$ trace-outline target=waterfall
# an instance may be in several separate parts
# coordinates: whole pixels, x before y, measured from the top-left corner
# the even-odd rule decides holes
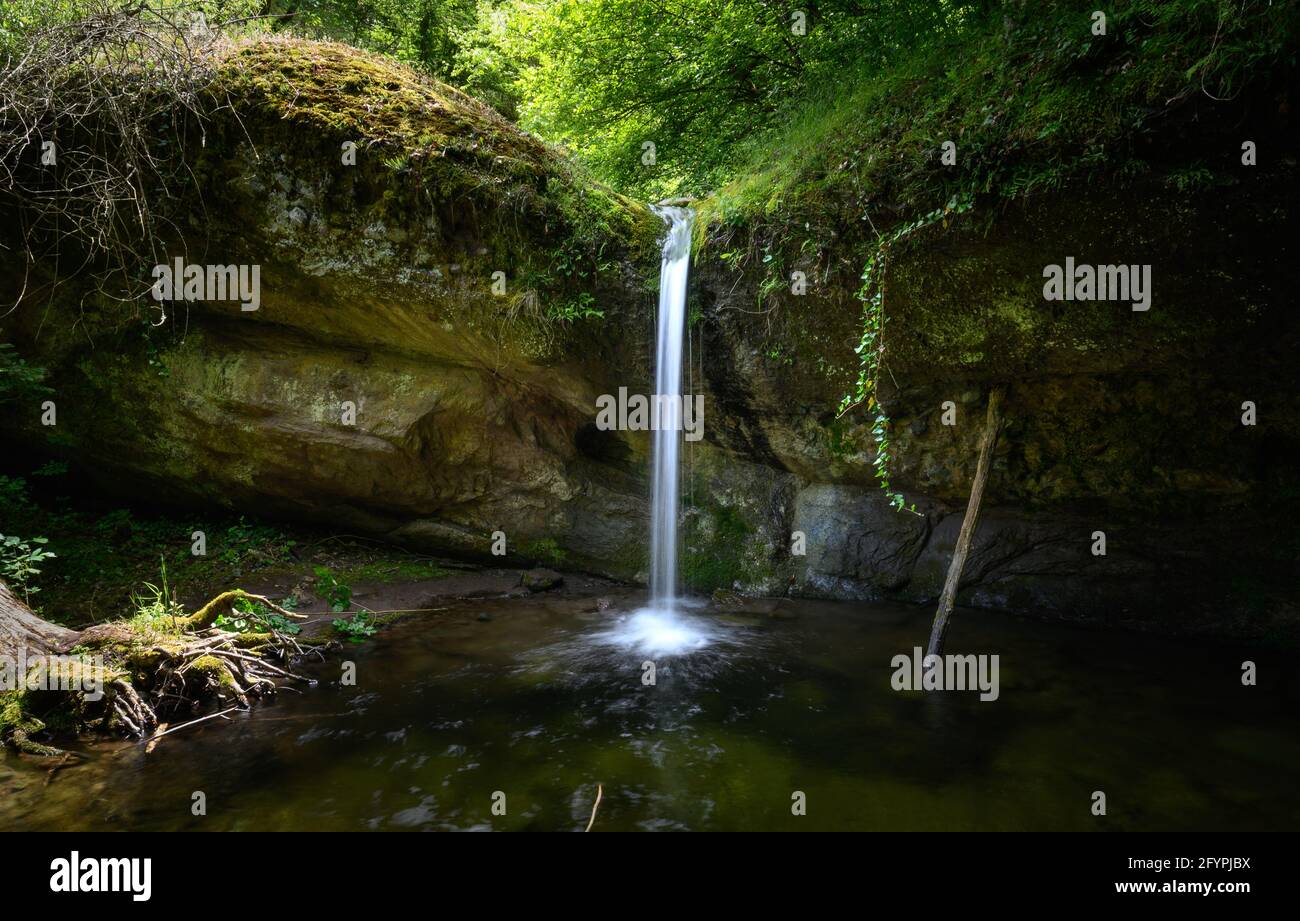
[[[636,649],[641,654],[654,656],[687,654],[713,642],[718,633],[707,619],[682,614],[679,609],[691,603],[677,596],[678,518],[681,444],[683,440],[683,345],[686,334],[686,288],[689,265],[693,212],[686,208],[661,206],[654,209],[670,225],[662,254],[656,337],[656,354],[652,444],[650,605],[620,619],[613,629],[599,633],[596,640]]]
[[[650,580],[651,606],[671,616],[676,607],[679,486],[679,461],[682,438],[682,359],[686,317],[686,293],[690,254],[692,210],[678,207],[660,207],[655,210],[671,224],[662,253],[658,310],[654,393],[660,413],[653,435],[651,499],[651,561]]]

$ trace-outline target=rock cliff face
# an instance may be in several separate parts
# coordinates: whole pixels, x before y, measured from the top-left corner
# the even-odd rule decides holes
[[[626,327],[649,328],[661,221],[648,210],[574,175],[562,158],[476,102],[341,46],[272,42],[234,52],[221,68],[212,94],[219,99],[193,163],[195,182],[183,234],[170,253],[190,264],[259,264],[262,302],[255,312],[232,302],[168,302],[164,324],[158,304],[142,298],[140,320],[122,324],[121,308],[65,284],[45,316],[36,306],[49,292],[38,285],[6,324],[28,353],[51,370],[59,424],[42,429],[35,406],[17,407],[5,423],[33,443],[49,443],[107,488],[172,500],[217,502],[275,515],[299,516],[452,550],[487,555],[493,530],[505,531],[512,551],[557,539],[574,565],[609,569],[613,560],[635,560],[641,542],[644,486],[636,460],[646,449],[593,429],[595,397],[625,382],[623,364],[644,369],[647,342],[625,347]],[[353,144],[356,164],[343,161]]]
[[[1296,283],[1293,162],[1266,176],[1188,197],[1155,180],[1123,189],[1078,187],[1003,212],[987,227],[971,222],[923,231],[893,253],[885,278],[886,354],[881,393],[894,446],[893,484],[918,503],[919,515],[893,511],[873,481],[871,415],[855,410],[835,418],[862,327],[852,268],[824,259],[793,263],[810,280],[806,295],[768,298],[759,317],[753,308],[768,277],[706,262],[697,278],[704,323],[702,370],[717,421],[711,431],[721,446],[777,470],[788,495],[769,536],[800,530],[807,535],[807,557],[776,557],[775,574],[795,591],[826,596],[937,598],[955,542],[991,384],[1008,384],[1007,418],[960,600],[967,604],[1158,629],[1291,633],[1296,623],[1292,588],[1299,544],[1293,519],[1300,426],[1299,324],[1284,302]],[[1151,265],[1153,296],[1148,311],[1135,311],[1129,303],[1045,301],[1042,270],[1071,256],[1077,263]],[[1271,407],[1252,427],[1242,423],[1245,402]],[[1106,556],[1092,554],[1095,531],[1106,532]],[[942,424],[947,400],[956,424]]]
[[[168,303],[166,324],[120,323],[120,308],[66,285],[53,296],[37,284],[3,331],[50,371],[59,425],[42,428],[37,406],[11,407],[2,423],[10,438],[69,458],[104,488],[171,501],[227,504],[256,513],[316,520],[445,551],[488,557],[493,531],[504,531],[512,554],[633,579],[645,568],[648,437],[595,428],[597,395],[648,388],[660,222],[649,210],[577,177],[559,156],[473,101],[338,46],[279,43],[232,53],[218,86],[229,106],[214,116],[194,165],[194,198],[174,249],[192,264],[261,264],[262,301],[255,313],[231,303]],[[1142,189],[1072,188],[996,215],[919,233],[890,260],[886,291],[887,378],[881,394],[895,440],[895,480],[920,513],[896,512],[874,482],[870,423],[864,413],[835,414],[854,372],[862,319],[856,292],[864,251],[847,236],[797,266],[811,279],[806,295],[759,298],[773,286],[761,267],[737,270],[708,244],[694,266],[690,387],[706,395],[705,440],[684,452],[684,578],[695,588],[931,601],[938,595],[959,524],[990,384],[1009,384],[1008,414],[961,603],[1149,628],[1258,635],[1295,633],[1297,449],[1300,444],[1299,332],[1287,295],[1295,289],[1295,164],[1188,199],[1152,178]],[[1043,265],[1076,262],[1152,265],[1152,306],[1043,300]],[[1242,426],[1242,402],[1255,402],[1259,424]],[[1107,555],[1093,556],[1093,532],[1106,532]],[[957,425],[942,424],[943,402],[952,401]],[[345,143],[357,144],[356,165],[341,162]],[[791,553],[793,533],[803,533],[806,553]]]

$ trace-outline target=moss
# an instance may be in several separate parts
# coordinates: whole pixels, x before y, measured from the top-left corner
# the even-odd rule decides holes
[[[540,175],[552,167],[556,157],[541,141],[520,131],[490,108],[445,84],[421,77],[409,68],[383,56],[367,54],[345,45],[283,38],[265,39],[235,46],[221,63],[211,90],[214,96],[253,113],[259,110],[294,125],[366,147],[377,146],[395,170],[425,159],[457,159],[464,168],[482,170],[486,176]]]
[[[32,736],[47,730],[46,720],[39,718],[31,712],[31,695],[25,691],[0,692],[0,743],[10,744],[20,752],[39,757],[57,757],[65,753],[61,750],[34,740]],[[46,718],[58,727],[68,723],[66,711],[56,707]]]
[[[15,728],[26,723],[28,718],[25,709],[25,696],[26,692],[18,690],[0,692],[0,738],[4,738],[7,734]]]
[[[523,548],[523,555],[536,562],[549,564],[555,566],[563,565],[567,558],[567,554],[553,538],[545,538],[532,541]]]
[[[388,582],[436,579],[449,575],[450,571],[430,560],[404,558],[395,560],[383,559],[372,561],[340,570],[337,577],[341,582],[349,584],[360,582]]]
[[[615,576],[632,580],[645,577],[650,564],[650,555],[648,543],[643,540],[629,540],[618,547],[607,559],[591,557],[584,557],[582,562],[598,569],[606,571]]]
[[[737,509],[719,504],[714,504],[693,510],[684,543],[681,564],[682,577],[686,586],[695,591],[710,593],[717,589],[731,589],[736,582],[743,583],[752,580],[756,575],[753,557],[749,552],[749,541],[756,531],[742,516]]]
[[[237,686],[234,678],[229,669],[218,657],[206,655],[194,659],[187,670],[187,674],[192,674],[197,678],[204,679],[214,686],[221,688],[237,691]]]
[[[832,460],[841,463],[852,461],[870,453],[873,447],[866,428],[841,418],[832,418],[821,430],[824,436],[827,452]]]
[[[340,44],[276,38],[236,45],[221,63],[210,91],[216,101],[235,105],[243,120],[265,118],[270,125],[288,128],[299,138],[327,139],[341,158],[341,145],[350,140],[358,145],[358,164],[380,163],[390,176],[437,181],[436,185],[420,182],[424,195],[447,199],[453,192],[484,201],[486,211],[504,205],[513,225],[530,210],[560,220],[561,227],[547,226],[548,236],[593,254],[611,243],[632,248],[634,259],[644,257],[659,235],[658,220],[643,204],[630,200],[579,172],[562,153],[519,129],[488,106],[447,85],[428,78],[395,61]],[[375,190],[394,219],[409,218],[410,198],[399,184]]]
[[[581,327],[627,305],[627,269],[649,278],[656,268],[661,222],[648,208],[597,183],[556,150],[507,121],[489,107],[389,59],[338,44],[268,38],[235,46],[222,61],[211,89],[212,102],[230,106],[240,119],[211,119],[192,170],[205,199],[242,188],[252,193],[226,204],[234,222],[257,227],[278,250],[299,252],[315,274],[364,278],[364,292],[346,314],[321,309],[321,291],[309,291],[292,307],[323,336],[357,336],[351,316],[392,314],[395,290],[375,290],[369,280],[379,273],[415,290],[400,300],[401,319],[435,336],[426,321],[448,322],[461,337],[487,340],[483,360],[499,365],[502,353],[531,360],[552,359],[583,339]],[[316,232],[304,237],[287,215],[299,207],[309,212]],[[402,321],[379,324],[370,316],[359,339],[373,340],[378,329],[403,327]],[[339,168],[344,143],[356,143],[356,165]],[[506,294],[490,290],[496,271],[506,271]],[[409,335],[391,344],[411,347]],[[287,303],[272,307],[282,317]]]

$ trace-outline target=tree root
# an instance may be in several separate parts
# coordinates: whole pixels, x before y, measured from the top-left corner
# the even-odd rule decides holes
[[[132,735],[143,737],[159,725],[160,715],[178,712],[188,707],[192,711],[203,701],[209,699],[247,709],[253,700],[273,697],[282,685],[294,683],[313,685],[314,681],[295,670],[295,663],[311,652],[320,652],[316,646],[304,647],[293,638],[272,629],[265,633],[243,634],[215,631],[215,635],[186,636],[180,644],[155,645],[146,651],[157,658],[158,666],[145,698],[129,683],[121,680],[111,685],[115,693],[112,707],[118,725]],[[256,637],[256,643],[247,642],[250,636]]]
[[[118,678],[109,685],[112,692],[111,706],[121,724],[130,729],[133,734],[140,735],[157,725],[157,717],[152,707],[141,698],[132,684],[126,680]]]
[[[36,718],[30,718],[21,723],[10,728],[7,741],[20,753],[43,758],[67,757],[70,753],[58,748],[35,741],[30,736],[45,729],[45,724]]]
[[[230,616],[234,611],[234,603],[240,600],[249,600],[262,605],[271,611],[289,619],[301,619],[305,615],[297,614],[275,604],[264,596],[252,594],[240,589],[223,592],[194,614],[178,620],[180,627],[186,631],[197,632],[211,627],[218,617],[223,615]]]
[[[259,595],[238,590],[221,593],[193,615],[176,620],[180,632],[141,633],[126,622],[83,632],[79,648],[104,655],[103,700],[93,701],[74,691],[71,706],[80,726],[95,726],[99,731],[143,738],[151,736],[175,714],[192,715],[210,701],[222,708],[248,708],[253,701],[272,697],[283,687],[296,684],[315,685],[315,681],[296,670],[299,663],[310,656],[324,657],[325,645],[304,644],[276,627],[283,623],[263,616],[267,610],[284,618],[303,618]],[[67,753],[36,741],[31,737],[47,727],[31,713],[14,711],[7,726],[6,739],[18,751],[42,757],[59,757]],[[260,621],[255,632],[236,633],[213,626],[222,614],[235,619]],[[254,602],[266,610],[238,612],[234,606],[240,599]]]

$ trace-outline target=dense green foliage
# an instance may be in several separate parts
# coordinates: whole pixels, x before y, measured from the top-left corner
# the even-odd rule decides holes
[[[1184,104],[1231,100],[1241,93],[1248,79],[1269,79],[1278,67],[1293,67],[1300,26],[1300,5],[1259,0],[1137,0],[1113,5],[1107,13],[1104,35],[1095,34],[1094,4],[1073,0],[1023,4],[1008,0],[943,32],[931,34],[885,68],[846,71],[844,79],[815,86],[768,131],[747,137],[734,176],[709,205],[711,217],[742,218],[760,213],[805,223],[811,210],[841,219],[854,215],[875,225],[890,213],[916,217],[953,200],[981,196],[1016,197],[1057,186],[1067,178],[1094,170],[1133,175],[1150,170],[1149,158],[1171,152],[1142,148],[1142,142]],[[946,140],[957,146],[954,168],[944,168],[940,153]]]
[[[169,580],[208,594],[247,574],[294,561],[295,542],[275,528],[238,519],[176,520],[158,515],[132,513],[129,509],[91,505],[67,495],[72,482],[65,464],[51,463],[33,472],[31,479],[0,474],[0,517],[7,534],[23,535],[14,545],[0,539],[0,577],[25,594],[45,589],[39,598],[28,595],[31,604],[48,619],[77,625],[111,616],[115,611],[144,607],[132,598],[160,576],[165,596]],[[192,554],[191,535],[202,530],[211,541],[208,556]],[[38,550],[40,559],[23,558]]]
[[[805,5],[754,0],[555,0],[538,4],[513,3],[497,33],[497,46],[517,62],[524,123],[570,146],[612,183],[647,194],[708,191],[735,167],[737,144],[750,143],[799,109],[813,86],[842,86],[859,73],[878,71],[921,41],[933,41],[962,24],[981,3],[938,0],[835,0]],[[654,163],[648,162],[646,143],[654,143]]]
[[[1138,135],[1149,122],[1196,93],[1209,100],[1233,98],[1250,75],[1268,75],[1276,64],[1293,63],[1297,26],[1297,4],[1264,0],[1126,0],[1105,6],[1104,34],[1100,34],[1092,0],[831,0],[814,4],[766,0],[506,0],[481,21],[493,64],[489,82],[512,81],[523,125],[569,147],[616,187],[645,196],[680,193],[703,194],[733,182],[730,203],[747,212],[779,202],[785,192],[810,182],[861,178],[860,186],[892,185],[904,198],[925,188],[926,199],[912,203],[927,212],[959,192],[1004,191],[1013,195],[1057,181],[1074,167],[1114,159],[1116,143]],[[931,193],[937,147],[946,139],[960,144],[962,168],[944,178],[949,187]]]
[[[308,36],[335,39],[360,47],[389,54],[436,78],[455,85],[493,105],[510,118],[516,115],[516,97],[513,91],[508,61],[490,44],[490,22],[498,3],[494,0],[267,0],[259,4],[261,13],[267,16],[266,28]]]
[[[34,366],[18,355],[12,343],[0,343],[0,404],[21,398],[28,398],[50,392],[48,387],[42,383],[47,375],[45,369]]]
[[[997,188],[1016,194],[1054,182],[1076,165],[1114,159],[1113,142],[1136,135],[1149,120],[1193,93],[1224,100],[1238,94],[1248,74],[1268,73],[1270,64],[1293,63],[1298,8],[1294,0],[1123,0],[1105,6],[1105,35],[1097,34],[1093,0],[750,0],[168,0],[163,7],[202,9],[209,20],[233,31],[275,31],[335,39],[383,52],[485,100],[550,141],[562,142],[616,188],[645,197],[680,193],[703,194],[731,184],[725,204],[746,211],[772,206],[794,188],[819,180],[860,179],[859,186],[890,184],[903,193],[916,192],[919,174],[932,174],[936,149],[945,139],[960,143],[962,167],[944,180],[969,192]],[[13,0],[0,11],[0,50],[34,23],[70,18],[104,0]],[[918,205],[928,212],[960,189],[949,188]]]

